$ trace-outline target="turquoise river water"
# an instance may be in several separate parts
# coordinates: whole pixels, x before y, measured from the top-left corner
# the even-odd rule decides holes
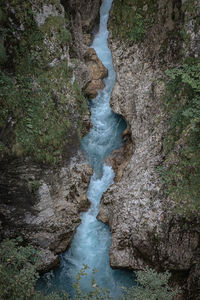
[[[91,268],[87,270],[88,275],[81,279],[81,287],[83,291],[88,292],[91,288],[90,282],[92,269],[96,268],[98,271],[95,275],[95,279],[99,287],[108,288],[113,299],[117,299],[121,293],[121,287],[124,286],[128,287],[134,284],[133,274],[128,271],[118,270],[114,270],[110,267],[109,260],[109,252],[111,236],[108,226],[98,221],[96,217],[98,213],[99,203],[103,194],[113,182],[114,176],[114,172],[111,167],[104,163],[105,158],[114,150],[122,146],[122,133],[126,126],[126,122],[112,111],[110,107],[110,97],[115,81],[115,72],[113,66],[111,53],[107,43],[108,36],[107,23],[112,2],[112,0],[104,0],[101,6],[100,15],[100,25],[99,30],[94,39],[92,46],[96,51],[98,56],[108,70],[108,77],[104,79],[105,87],[90,104],[91,118],[93,126],[89,133],[82,139],[81,148],[94,171],[87,193],[87,197],[92,203],[90,208],[87,212],[82,214],[82,223],[78,228],[72,242],[70,249],[61,255],[61,264],[59,268],[43,275],[38,283],[38,288],[48,293],[57,290],[65,290],[73,296],[73,291],[72,284],[75,282],[77,274],[84,263]]]

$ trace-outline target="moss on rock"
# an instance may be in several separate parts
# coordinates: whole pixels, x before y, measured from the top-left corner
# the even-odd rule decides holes
[[[149,26],[153,24],[157,10],[157,0],[128,0],[120,1],[122,0],[117,0],[113,2],[113,7],[111,15],[110,27],[112,31],[113,38],[118,38],[120,37],[125,40],[131,40],[135,42],[138,42],[143,39],[143,37]]]
[[[175,68],[166,72],[170,79],[169,80],[166,86],[165,101],[165,109],[169,115],[169,128],[163,144],[166,156],[163,166],[159,168],[165,184],[165,191],[176,203],[177,212],[188,217],[198,214],[200,214],[200,171],[200,131],[199,127],[200,121],[200,60],[193,58],[187,58],[184,64],[177,68]]]
[[[19,156],[30,156],[35,160],[40,162],[56,164],[62,159],[62,154],[66,143],[70,143],[72,133],[78,138],[82,124],[81,120],[87,108],[86,101],[77,85],[71,83],[73,73],[73,69],[68,66],[69,46],[74,47],[71,43],[71,34],[69,30],[69,19],[58,11],[56,16],[51,16],[47,17],[44,24],[39,27],[35,19],[36,2],[32,1],[26,1],[10,0],[4,7],[4,14],[7,14],[7,20],[2,26],[2,31],[6,31],[5,38],[0,44],[0,63],[3,63],[8,56],[9,63],[0,71],[0,85],[1,93],[0,102],[1,106],[0,115],[0,136],[2,145],[1,150]],[[12,144],[8,143],[8,137],[12,132]],[[52,5],[59,4],[58,1],[53,1]],[[41,6],[37,8],[41,11]]]

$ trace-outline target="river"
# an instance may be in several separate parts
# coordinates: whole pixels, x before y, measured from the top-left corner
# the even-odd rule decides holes
[[[100,25],[99,30],[94,39],[92,46],[96,51],[97,55],[108,70],[108,77],[104,79],[105,87],[102,91],[99,91],[98,96],[90,102],[91,120],[93,126],[89,133],[82,139],[81,148],[93,169],[94,173],[91,179],[87,194],[88,199],[91,201],[91,207],[87,212],[82,214],[82,223],[78,228],[71,245],[70,249],[61,255],[61,264],[59,268],[42,276],[38,285],[40,289],[46,292],[50,292],[56,290],[66,290],[73,296],[73,290],[72,285],[75,281],[78,272],[84,264],[90,267],[87,271],[88,275],[81,279],[81,288],[85,293],[92,289],[90,282],[92,270],[95,268],[99,271],[95,274],[95,279],[99,287],[108,288],[113,299],[117,299],[121,293],[121,286],[130,286],[134,284],[132,272],[111,269],[109,262],[109,251],[111,240],[111,235],[108,226],[98,221],[96,217],[98,213],[99,203],[103,194],[113,182],[114,176],[114,172],[111,167],[104,163],[105,158],[114,150],[122,146],[122,133],[126,127],[126,123],[123,118],[113,112],[110,107],[110,98],[113,87],[115,83],[116,77],[112,62],[112,56],[108,44],[108,34],[107,25],[110,9],[112,4],[112,0],[104,0],[101,6],[100,15]]]

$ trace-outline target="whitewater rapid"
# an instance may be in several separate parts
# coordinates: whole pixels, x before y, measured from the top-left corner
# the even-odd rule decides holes
[[[112,62],[112,56],[108,44],[108,35],[107,24],[112,0],[104,0],[101,7],[100,14],[100,24],[99,31],[96,35],[91,47],[94,48],[99,58],[108,70],[108,77],[104,79],[105,87],[102,91],[99,91],[98,96],[90,102],[91,120],[93,126],[89,133],[82,139],[81,148],[94,172],[89,185],[87,196],[91,203],[90,209],[81,215],[82,223],[78,228],[69,250],[61,255],[61,265],[58,269],[44,275],[40,281],[41,288],[49,292],[55,290],[66,290],[73,296],[73,291],[72,284],[75,282],[77,274],[84,264],[89,266],[88,275],[81,280],[81,289],[86,292],[92,289],[90,282],[92,270],[97,268],[98,272],[95,275],[95,280],[100,287],[108,288],[114,300],[121,294],[121,286],[129,286],[133,284],[132,276],[128,271],[114,270],[111,269],[109,261],[109,252],[111,236],[108,227],[96,219],[98,212],[100,200],[103,194],[113,182],[114,176],[114,172],[111,167],[104,163],[105,158],[115,149],[123,146],[122,137],[122,133],[126,127],[126,124],[122,117],[113,113],[110,107],[110,98],[116,77]]]

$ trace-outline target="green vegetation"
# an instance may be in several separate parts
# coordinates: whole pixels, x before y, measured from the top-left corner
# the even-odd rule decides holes
[[[159,170],[164,180],[167,194],[177,202],[177,211],[186,216],[190,216],[194,214],[200,213],[200,62],[198,59],[188,58],[182,66],[171,70],[167,70],[166,73],[170,79],[167,84],[165,99],[164,98],[165,108],[170,115],[169,122],[169,128],[168,133],[164,141],[164,149],[166,153],[166,159],[163,166],[160,167]]]
[[[186,0],[182,5],[181,9],[184,15],[186,23],[192,20],[193,27],[194,33],[197,33],[199,29],[200,21],[200,16],[198,15],[197,14],[198,1],[192,0]],[[187,40],[186,41],[187,43]]]
[[[130,300],[134,299],[141,300],[173,300],[174,297],[177,293],[177,291],[174,291],[169,287],[168,282],[171,275],[167,270],[165,273],[158,273],[152,269],[145,267],[147,268],[143,271],[138,271],[137,274],[137,280],[136,280],[138,285],[136,287],[134,286],[129,289],[125,289],[125,296],[122,296],[122,300]]]
[[[116,0],[113,4],[113,9],[111,15],[110,27],[111,27],[113,38],[121,38],[125,40],[131,40],[135,42],[141,41],[143,37],[149,26],[153,24],[156,12],[157,12],[157,0],[126,0],[122,1],[120,0]]]
[[[187,0],[185,1],[184,2],[182,6],[182,10],[183,12],[187,11],[186,17],[185,15],[187,21],[191,18],[189,17],[196,14],[196,10],[197,6],[196,5],[195,0]]]
[[[72,122],[74,129],[74,134],[78,136],[81,130],[81,115],[84,114],[87,108],[86,100],[76,83],[71,84],[72,72],[74,71],[68,67],[67,61],[60,58],[63,53],[63,46],[71,44],[71,35],[68,29],[69,25],[68,19],[61,16],[47,18],[45,24],[39,28],[34,19],[34,13],[31,9],[30,2],[15,0],[10,0],[15,10],[15,22],[19,24],[23,24],[24,30],[19,30],[17,39],[15,30],[11,22],[6,23],[6,18],[2,18],[7,12],[3,13],[2,8],[0,11],[0,21],[4,20],[0,29],[4,40],[0,40],[0,62],[3,66],[0,72],[0,131],[2,140],[0,146],[0,155],[4,151],[10,151],[16,155],[20,156],[25,155],[31,156],[35,161],[46,163],[54,164],[59,162],[62,156],[62,152],[65,144],[70,142],[72,135]],[[12,134],[12,145],[9,144],[9,150],[4,142],[6,139],[5,134]],[[5,44],[9,43],[9,64],[5,64],[7,57]],[[80,118],[73,120],[73,111],[79,114]],[[51,44],[51,39],[53,39],[54,48],[49,49],[48,42]],[[52,60],[57,62],[52,64]]]
[[[58,35],[58,39],[60,40],[62,45],[64,45],[70,43],[72,39],[71,34],[66,28],[61,28],[59,31]]]
[[[35,249],[31,246],[24,247],[20,245],[21,239],[11,240],[4,240],[0,245],[0,299],[8,299],[12,300],[21,299],[28,299],[32,296],[33,292],[33,288],[38,278],[38,275],[36,271],[36,263],[38,260],[38,254]]]
[[[60,16],[51,16],[47,18],[45,24],[41,26],[41,31],[49,36],[51,36],[53,32],[57,32],[57,38],[61,43],[62,45],[69,44],[71,41],[71,35],[70,31],[65,27],[68,26],[69,26],[69,21]]]
[[[40,253],[36,250],[31,245],[23,246],[23,241],[20,237],[16,239],[7,239],[2,241],[0,245],[0,299],[3,300],[9,299],[10,300],[60,300],[69,299],[65,293],[62,293],[63,297],[61,298],[57,293],[47,296],[45,296],[35,291],[34,287],[39,277],[39,275],[36,270],[38,264],[40,260]]]
[[[63,146],[65,141],[64,139],[71,125],[68,114],[66,111],[66,98],[57,96],[54,92],[58,83],[54,80],[59,77],[59,84],[64,83],[68,72],[66,63],[63,63],[48,72],[42,73],[37,77],[32,76],[28,73],[23,75],[18,72],[18,76],[13,77],[4,73],[0,72],[0,86],[2,98],[0,100],[1,105],[0,118],[0,127],[3,128],[7,126],[7,120],[12,120],[15,124],[16,142],[12,150],[17,154],[31,155],[38,161],[42,161],[50,163],[54,163],[58,161]],[[60,93],[57,88],[57,93]]]
[[[40,261],[40,253],[30,245],[24,247],[22,238],[16,238],[18,239],[3,240],[0,245],[0,299],[4,300],[8,299],[13,300],[69,300],[71,299],[66,292],[55,293],[45,296],[39,292],[35,291],[34,287],[39,276],[37,272],[37,267]],[[148,268],[143,271],[137,272],[137,285],[125,290],[124,294],[119,298],[122,300],[133,300],[131,299],[144,300],[146,299],[151,300],[171,300],[176,293],[168,285],[168,281],[171,275],[167,272],[159,274]],[[99,287],[95,281],[94,276],[97,270],[92,271],[92,275],[91,284],[92,288],[90,292],[86,293],[81,292],[80,281],[83,276],[87,275],[86,271],[88,268],[85,264],[77,276],[74,286],[75,293],[74,300],[111,300],[110,294],[108,290]]]
[[[34,194],[36,194],[38,191],[41,185],[41,182],[37,180],[32,180],[34,181],[29,181],[28,183],[30,187],[31,192]]]

